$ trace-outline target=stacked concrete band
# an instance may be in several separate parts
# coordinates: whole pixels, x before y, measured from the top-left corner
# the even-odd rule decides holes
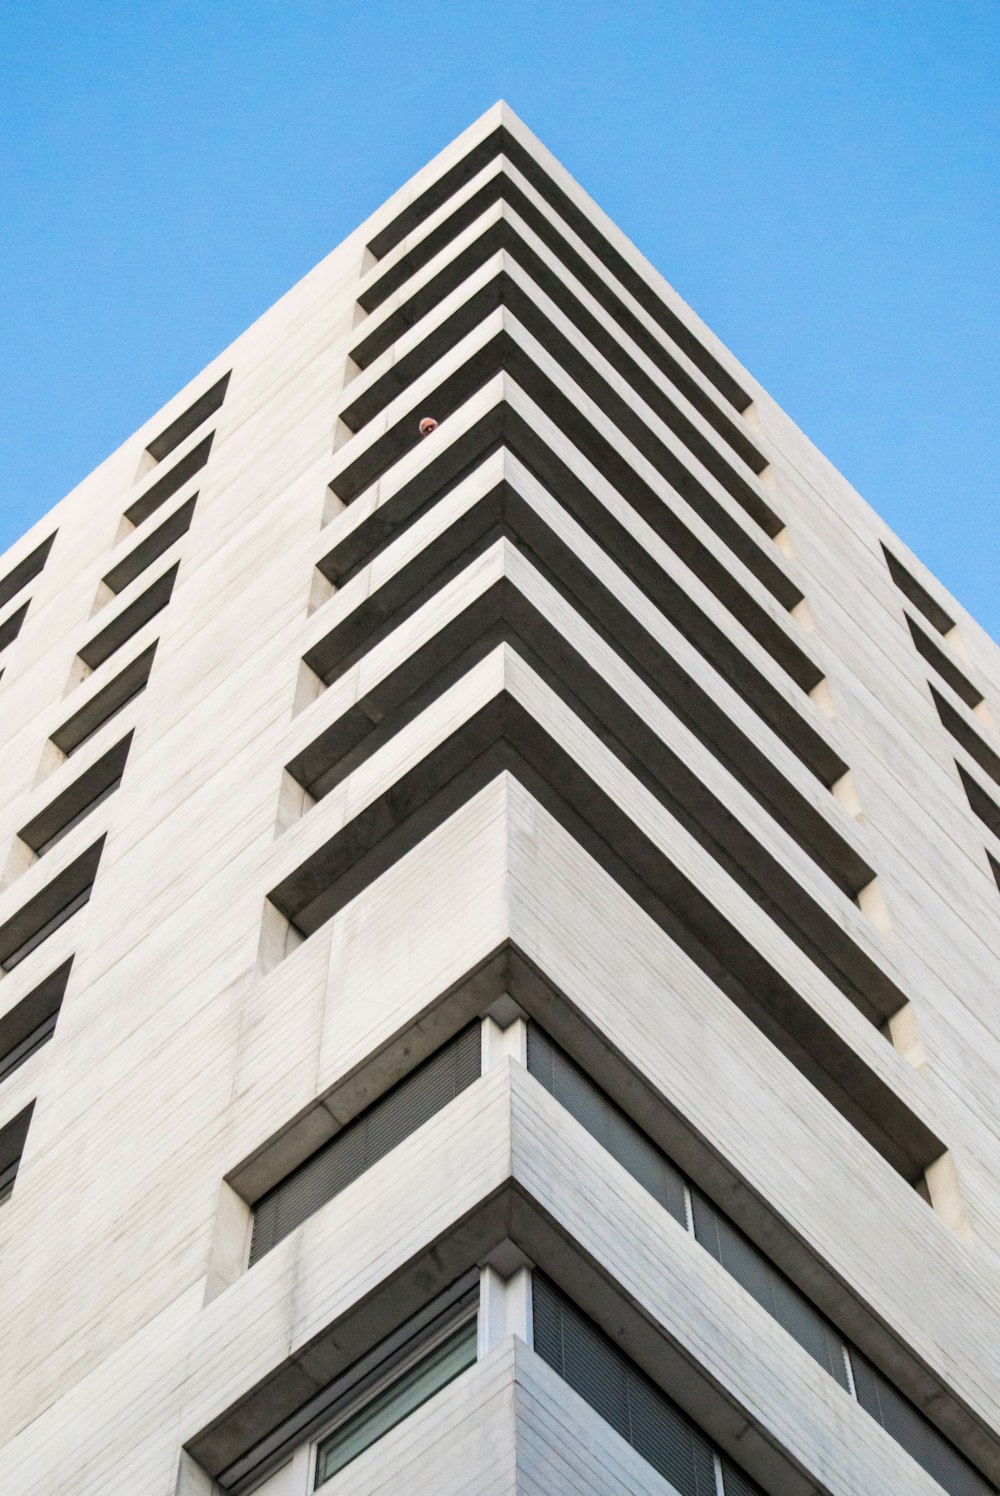
[[[997,804],[999,651],[511,112],[498,104],[424,169],[24,537],[0,565],[2,698],[4,886],[0,896],[1,1493],[306,1494],[390,1491],[832,1496],[993,1492],[1000,1481],[1000,1140],[997,1114],[1000,831],[968,786]]]

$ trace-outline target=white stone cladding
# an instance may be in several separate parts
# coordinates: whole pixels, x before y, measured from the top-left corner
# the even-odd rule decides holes
[[[247,1269],[251,1209],[257,1198],[468,1022],[519,1013],[542,1025],[984,1476],[1000,1485],[1000,894],[989,856],[1000,862],[1000,651],[502,103],[451,144],[22,538],[0,562],[0,586],[54,534],[42,567],[0,604],[0,1020],[0,1168],[19,1156],[11,1197],[0,1205],[0,1494],[11,1496],[203,1496],[226,1489],[227,1464],[465,1271],[526,1261],[553,1279],[771,1496],[931,1496],[942,1489],[636,1181],[500,1044],[482,1077]],[[673,1489],[514,1333],[322,1487],[332,1493],[666,1493]],[[72,959],[54,1034],[5,1074],[2,1061],[41,1011],[37,994]],[[230,370],[223,404],[156,464],[146,447]],[[213,431],[208,459],[131,530],[123,516]],[[45,936],[82,859],[104,839],[89,901]],[[948,618],[937,628],[889,574],[883,544]],[[121,784],[102,798],[101,759],[132,734]],[[957,766],[998,804],[992,828],[972,807]],[[951,677],[914,648],[908,614],[954,667]]]

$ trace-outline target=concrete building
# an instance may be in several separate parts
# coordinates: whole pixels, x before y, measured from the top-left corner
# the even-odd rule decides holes
[[[12,548],[0,566],[3,891],[0,895],[1,1490],[5,1496],[307,1496],[501,1496],[981,1495],[1000,1484],[1000,891],[1000,742],[986,702],[1000,703],[999,651],[512,114],[498,105],[423,170]]]

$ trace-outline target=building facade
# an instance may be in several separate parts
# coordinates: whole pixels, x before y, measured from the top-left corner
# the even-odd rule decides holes
[[[987,703],[1000,703],[1000,652],[504,105],[499,104],[442,153],[15,545],[0,565],[3,890],[0,894],[0,1492],[18,1496],[207,1496],[211,1493],[633,1496],[984,1496],[1000,1486],[1000,742]]]

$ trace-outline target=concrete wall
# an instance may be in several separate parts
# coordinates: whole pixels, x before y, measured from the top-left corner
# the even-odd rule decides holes
[[[770,1492],[933,1492],[934,1482],[512,1061],[489,1074],[247,1272],[249,1201],[505,991],[544,1026],[994,1483],[1000,1478],[998,1125],[1000,896],[985,852],[1000,842],[970,808],[955,761],[1000,802],[988,765],[996,731],[914,647],[904,613],[916,617],[971,684],[1000,709],[1000,653],[504,106],[497,106],[416,177],[53,510],[0,561],[0,581],[55,530],[45,567],[0,609],[0,627],[31,602],[1,661],[0,930],[20,931],[28,906],[58,914],[58,876],[105,836],[91,900],[0,979],[0,1041],[51,973],[74,962],[54,1037],[0,1083],[0,1130],[34,1106],[12,1198],[0,1208],[4,1349],[0,1364],[0,1493],[209,1493],[211,1462],[249,1437],[235,1412],[256,1388],[288,1410],[423,1299],[511,1239],[577,1298]],[[666,1484],[520,1341],[508,1341],[329,1484],[331,1490],[662,1491]],[[122,785],[38,858],[18,834],[132,731]],[[64,726],[156,642],[147,687],[67,758]],[[176,565],[171,600],[90,673],[79,651]],[[146,445],[230,369],[223,407],[156,467]],[[132,532],[121,517],[213,429],[208,462]],[[191,523],[115,596],[102,580],[196,494]],[[942,638],[892,581],[883,542],[958,625]],[[285,769],[307,760],[331,785],[315,806]],[[366,247],[409,210],[405,234],[376,261]],[[965,724],[961,741],[941,723],[929,682]],[[443,423],[425,442],[415,432],[424,413]]]

